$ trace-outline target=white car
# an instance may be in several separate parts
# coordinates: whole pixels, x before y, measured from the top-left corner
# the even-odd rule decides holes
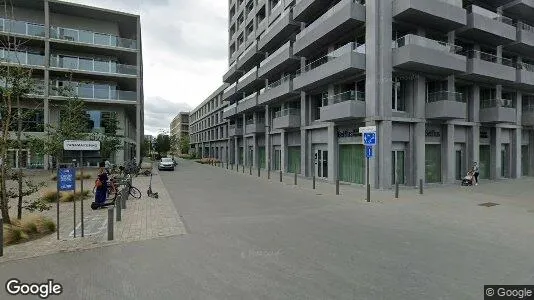
[[[170,170],[174,171],[175,169],[174,160],[173,162],[172,158],[164,157],[166,158],[162,158],[158,165],[158,170]]]

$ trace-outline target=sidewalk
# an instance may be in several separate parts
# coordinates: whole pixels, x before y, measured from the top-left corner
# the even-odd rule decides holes
[[[76,202],[76,239],[74,237],[73,203],[60,203],[60,221],[59,225],[60,241],[57,240],[57,232],[43,238],[16,245],[4,247],[4,256],[0,258],[0,262],[46,255],[61,252],[79,251],[99,247],[127,242],[145,240],[155,238],[182,235],[186,234],[185,228],[174,205],[170,196],[166,190],[159,175],[155,173],[152,179],[152,190],[160,195],[158,199],[147,197],[147,193],[150,177],[140,176],[134,179],[133,185],[141,191],[142,196],[139,200],[130,196],[126,208],[122,210],[122,221],[116,222],[116,213],[114,217],[114,240],[107,242],[108,209],[93,210],[89,207],[93,199],[84,199],[84,219],[85,237],[81,238],[80,202]],[[56,207],[54,203],[52,209],[44,213],[56,222]]]

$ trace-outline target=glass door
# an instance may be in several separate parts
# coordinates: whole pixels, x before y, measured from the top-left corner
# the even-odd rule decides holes
[[[404,185],[405,183],[405,151],[392,151],[392,182],[393,186],[398,181],[399,184]]]
[[[274,154],[273,165],[273,170],[281,170],[281,150],[274,150]]]
[[[322,150],[316,150],[315,155],[315,173],[316,177],[323,178],[327,178],[328,176],[328,151]]]

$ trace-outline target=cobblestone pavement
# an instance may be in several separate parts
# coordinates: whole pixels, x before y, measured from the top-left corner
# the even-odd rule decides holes
[[[148,188],[150,177],[140,176],[134,179],[133,185],[137,187],[143,195],[140,199],[129,198],[126,208],[121,211],[122,220],[117,222],[114,214],[114,238],[111,242],[107,240],[108,228],[108,209],[93,210],[89,207],[93,199],[84,199],[84,223],[85,233],[83,239],[81,235],[81,202],[76,202],[76,238],[74,238],[74,203],[60,203],[60,220],[59,227],[60,239],[57,241],[57,232],[43,238],[16,245],[5,247],[4,256],[0,258],[0,262],[46,255],[61,252],[79,251],[99,247],[127,242],[146,240],[154,238],[182,235],[186,233],[185,228],[173,203],[161,180],[159,174],[155,174],[152,179],[152,190],[159,193],[159,199],[148,198],[146,192]],[[56,207],[54,203],[52,209],[45,213],[56,222]]]

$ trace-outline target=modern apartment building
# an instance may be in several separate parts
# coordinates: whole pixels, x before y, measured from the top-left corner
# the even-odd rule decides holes
[[[180,147],[178,142],[181,137],[189,135],[189,112],[181,112],[171,121],[170,128],[170,132],[171,140],[177,141],[173,147],[177,154],[183,154]]]
[[[29,96],[23,103],[24,109],[37,109],[30,119],[24,121],[30,135],[43,135],[45,124],[58,124],[60,117],[59,105],[68,99],[59,90],[68,85],[79,98],[84,100],[89,131],[98,133],[105,132],[106,119],[115,113],[119,121],[119,135],[123,136],[123,146],[114,157],[109,158],[114,164],[135,158],[140,162],[140,146],[144,135],[143,121],[143,79],[140,16],[54,0],[26,0],[22,1],[12,1],[15,6],[0,10],[0,38],[4,41],[3,46],[11,42],[15,47],[0,50],[1,64],[19,63],[31,69],[39,88],[34,94]],[[10,162],[13,167],[32,168],[46,168],[53,163],[51,159],[32,153],[27,149],[22,151],[14,150],[10,152]],[[85,161],[94,166],[102,157],[97,153],[87,153]],[[20,155],[23,164],[19,166]]]
[[[232,129],[228,125],[228,121],[223,118],[223,109],[229,104],[222,100],[223,94],[223,90],[229,85],[223,84],[198,106],[189,113],[189,127],[191,151],[200,157],[204,157],[217,158],[226,162],[228,158],[227,152],[229,148],[229,133]]]

